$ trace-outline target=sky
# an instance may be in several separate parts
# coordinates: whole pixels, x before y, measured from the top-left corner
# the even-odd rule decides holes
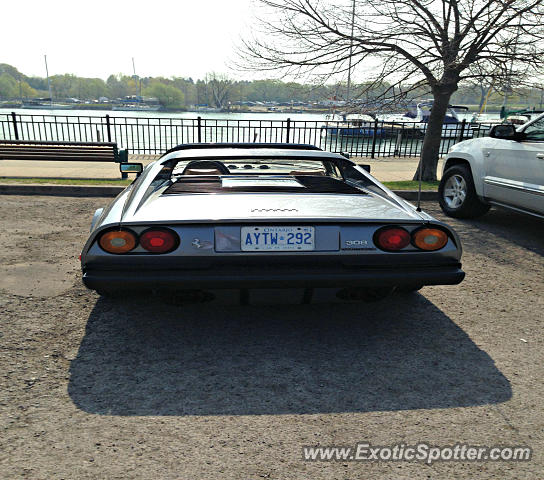
[[[44,0],[5,0],[1,5],[2,25],[0,32],[0,63],[9,63],[28,76],[45,76],[44,54],[47,58],[50,75],[72,73],[80,76],[106,78],[112,73],[133,74],[132,56],[135,60],[136,72],[139,76],[173,76],[203,78],[207,72],[225,73],[233,77],[249,76],[229,70],[229,60],[235,58],[235,45],[239,43],[240,38],[249,34],[252,21],[252,0]]]

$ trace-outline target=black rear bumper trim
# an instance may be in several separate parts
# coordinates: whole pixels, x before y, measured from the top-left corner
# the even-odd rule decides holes
[[[228,269],[222,272],[176,270],[148,271],[137,270],[109,271],[89,271],[84,273],[83,282],[89,289],[117,289],[121,290],[140,289],[217,289],[261,288],[326,287],[361,287],[410,286],[417,285],[451,285],[460,283],[465,275],[459,265],[436,267],[361,269],[325,269],[321,271],[307,271],[296,269],[290,271],[272,272],[241,271]]]

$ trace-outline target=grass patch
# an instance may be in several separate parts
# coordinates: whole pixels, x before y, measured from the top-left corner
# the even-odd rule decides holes
[[[391,190],[418,190],[419,182],[417,181],[391,181],[389,182],[381,182]],[[439,183],[438,181],[422,181],[422,190],[428,190],[437,191]]]
[[[123,180],[111,179],[89,179],[81,178],[83,179],[71,178],[34,178],[30,177],[26,178],[16,177],[18,178],[8,177],[0,177],[0,183],[9,183],[32,184],[49,184],[72,185],[93,185],[126,186],[132,182],[132,179]]]

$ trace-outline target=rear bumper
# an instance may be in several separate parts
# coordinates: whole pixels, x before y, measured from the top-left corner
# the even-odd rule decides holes
[[[94,270],[86,271],[83,276],[83,282],[89,289],[104,290],[158,289],[171,290],[196,289],[231,289],[315,287],[337,288],[354,287],[374,287],[432,285],[451,285],[460,283],[465,275],[459,264],[449,266],[399,267],[366,267],[329,269],[302,269],[298,268],[277,270],[271,269],[243,269],[225,268],[211,272],[207,270]]]

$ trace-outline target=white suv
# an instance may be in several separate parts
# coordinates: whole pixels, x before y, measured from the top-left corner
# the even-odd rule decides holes
[[[482,215],[488,211],[491,205],[505,207],[544,218],[544,114],[517,128],[510,124],[495,125],[491,130],[489,137],[467,140],[453,146],[446,157],[442,179],[439,186],[439,201],[442,209],[447,215],[460,218],[472,218]]]

